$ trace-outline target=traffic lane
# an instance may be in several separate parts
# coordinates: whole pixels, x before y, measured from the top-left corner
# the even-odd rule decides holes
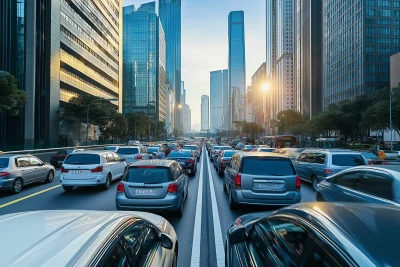
[[[227,231],[229,227],[238,217],[248,213],[261,212],[273,211],[278,209],[281,207],[267,206],[242,205],[237,208],[238,209],[232,210],[229,208],[229,204],[228,197],[227,193],[223,191],[223,178],[218,176],[217,172],[213,166],[212,162],[209,162],[211,170],[212,175],[211,179],[213,180],[216,193],[217,203],[219,212],[221,227],[222,234],[225,241]],[[300,190],[302,198],[302,202],[311,202],[315,201],[315,193],[309,183],[303,182]]]

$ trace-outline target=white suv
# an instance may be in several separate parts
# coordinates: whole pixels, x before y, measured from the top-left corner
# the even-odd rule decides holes
[[[111,186],[111,182],[116,179],[122,178],[127,169],[127,165],[124,158],[123,160],[118,154],[111,151],[81,151],[83,152],[78,152],[68,155],[64,161],[60,170],[60,181],[65,191],[71,191],[74,186],[101,186],[106,190]]]

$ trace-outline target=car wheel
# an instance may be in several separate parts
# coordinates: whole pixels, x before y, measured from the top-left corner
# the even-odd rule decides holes
[[[221,177],[223,176],[223,173],[219,167],[218,169],[218,176]]]
[[[317,190],[318,180],[317,176],[313,175],[311,180],[313,189],[316,193]]]
[[[225,178],[223,181],[223,191],[226,192],[227,192],[226,184],[225,183]]]
[[[69,192],[73,190],[73,186],[66,186],[64,185],[63,187],[64,191]]]
[[[22,179],[18,178],[14,181],[12,189],[12,191],[13,194],[17,194],[21,192],[20,191],[22,190],[23,183]]]
[[[111,186],[111,174],[108,174],[106,178],[106,182],[105,183],[102,187],[104,190],[108,190]]]
[[[228,194],[229,202],[229,206],[231,210],[233,210],[237,209],[238,205],[234,200],[231,193],[231,190],[229,190]]]
[[[46,179],[45,180],[46,183],[51,183],[53,181],[54,177],[54,173],[52,170],[50,171],[49,172]]]
[[[175,216],[180,217],[182,217],[183,211],[184,201],[182,196],[181,204],[180,202],[180,207],[174,212],[175,214]]]

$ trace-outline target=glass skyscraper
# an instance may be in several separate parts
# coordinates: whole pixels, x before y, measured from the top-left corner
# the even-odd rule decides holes
[[[230,116],[230,122],[237,121],[243,121],[245,118],[245,104],[244,100],[246,84],[245,45],[244,18],[244,11],[233,11],[229,13],[228,24],[228,37],[229,47],[228,64],[229,76]]]
[[[136,11],[130,6],[124,7],[123,40],[123,106],[122,111],[125,113],[143,112],[155,120],[166,121],[166,92],[165,39],[163,29],[159,19],[155,11],[155,1],[141,6]]]
[[[231,125],[229,117],[230,112],[229,107],[229,97],[230,99],[229,92],[229,73],[228,69],[226,69],[222,71],[223,73],[223,91],[222,95],[223,101],[222,100],[223,114],[223,129],[225,130],[229,130]]]
[[[223,119],[223,71],[219,70],[210,72],[210,131],[215,132],[222,129]]]
[[[166,49],[166,61],[167,83],[167,88],[174,91],[175,97],[175,128],[181,128],[181,112],[177,107],[183,104],[180,98],[182,94],[181,81],[181,0],[159,0],[159,15],[165,33]]]
[[[201,131],[209,131],[209,96],[205,95],[202,95],[201,98]]]
[[[390,56],[400,51],[400,2],[387,0],[357,0],[349,1],[323,0],[323,7],[323,104],[324,110],[331,104],[366,93],[371,93],[385,86],[389,86],[390,80]]]

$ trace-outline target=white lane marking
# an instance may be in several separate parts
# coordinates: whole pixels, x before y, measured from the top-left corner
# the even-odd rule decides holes
[[[198,192],[196,207],[196,211],[194,229],[192,246],[191,263],[190,267],[200,267],[201,235],[202,212],[202,206],[203,184],[203,169],[205,161],[204,160],[204,156],[205,152],[203,147],[202,156],[202,161],[200,169]]]
[[[214,231],[215,245],[216,250],[217,266],[221,267],[225,266],[225,254],[221,226],[218,208],[218,205],[216,199],[214,184],[212,176],[210,161],[206,160],[208,164],[208,172],[210,188],[211,198],[211,202],[213,218]]]

